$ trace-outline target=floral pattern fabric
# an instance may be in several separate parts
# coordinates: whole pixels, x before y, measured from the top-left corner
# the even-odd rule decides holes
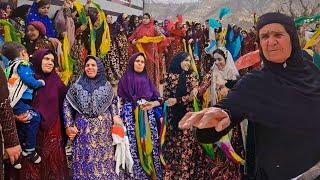
[[[133,177],[127,177],[127,179],[132,179],[147,180],[152,178],[146,174],[142,167],[140,163],[140,160],[138,155],[137,142],[135,132],[135,120],[133,112],[133,108],[132,103],[127,102],[123,104],[122,111],[122,115],[125,126],[127,130],[128,140],[129,138],[130,150],[131,154],[134,161],[133,170]],[[163,175],[162,167],[161,165],[159,152],[159,148],[160,140],[158,131],[157,126],[157,119],[154,111],[152,109],[148,111],[148,117],[150,125],[152,144],[153,142],[153,161],[156,173],[157,179],[161,180]]]
[[[209,174],[210,166],[208,159],[203,150],[201,146],[195,139],[193,135],[192,130],[180,130],[173,126],[174,123],[170,121],[172,118],[172,111],[169,107],[168,115],[169,123],[164,146],[164,157],[168,166],[165,172],[164,179],[168,180],[173,179],[211,179]],[[179,74],[174,74],[170,73],[165,76],[164,93],[164,98],[174,98],[179,79]],[[197,78],[193,75],[187,75],[187,93],[189,94],[181,98],[181,103],[186,105],[186,111],[193,111],[193,107],[192,100],[190,100],[190,93],[193,89],[197,87],[198,83]]]
[[[107,110],[106,112],[96,117],[88,117],[74,110],[67,100],[65,100],[64,105],[64,111],[65,127],[75,126],[79,129],[79,133],[74,140],[72,146],[72,161],[71,165],[72,169],[72,179],[83,179],[84,177],[87,179],[123,179],[121,172],[119,177],[115,172],[114,149],[112,142],[112,135],[111,131],[113,119],[113,115],[119,115],[117,105],[117,101],[118,100],[114,99],[111,106]]]

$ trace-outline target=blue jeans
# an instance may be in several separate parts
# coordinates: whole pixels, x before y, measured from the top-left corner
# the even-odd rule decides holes
[[[38,112],[34,111],[30,105],[26,103],[22,100],[20,100],[13,109],[14,110],[14,114],[17,115],[27,112],[29,112],[32,116],[28,123],[25,123],[17,122],[17,128],[19,140],[22,147],[24,149],[27,151],[31,151],[35,150],[36,144],[36,139],[41,119],[40,115]]]
[[[31,102],[31,100],[21,99],[20,99],[13,108],[13,111],[15,115],[19,115],[24,113],[28,111],[28,110],[32,110],[33,109],[30,104]]]

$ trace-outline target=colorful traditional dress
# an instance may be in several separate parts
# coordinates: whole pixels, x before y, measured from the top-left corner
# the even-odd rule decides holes
[[[123,20],[123,14],[120,14],[117,19],[111,26],[111,35],[112,33],[110,50],[107,55],[107,56],[103,58],[105,65],[109,81],[114,85],[118,83],[118,81],[122,76],[127,66],[128,58],[128,43],[126,33],[126,31]]]
[[[128,58],[129,60],[128,53],[128,42],[126,34],[123,31],[116,36],[116,40],[115,40],[118,44],[119,59],[120,75],[121,78],[127,68],[128,62]]]
[[[227,57],[226,61],[226,66],[221,70],[214,64],[208,74],[205,76],[203,81],[199,88],[198,96],[203,96],[204,99],[203,104],[204,109],[210,105],[212,106],[219,100],[222,98],[219,89],[220,86],[228,86],[229,89],[233,85],[232,81],[236,81],[237,77],[239,74],[235,67],[233,61],[232,56],[229,51],[223,48],[218,49],[222,49],[225,54],[221,56]],[[232,179],[239,180],[243,178],[243,167],[239,164],[228,159],[222,150],[215,145],[214,146],[214,151],[215,157],[212,161],[214,166],[211,171],[211,177],[214,179],[218,179],[227,180]],[[242,138],[241,125],[236,125],[231,132],[230,130],[231,144],[232,146],[238,154],[242,157],[244,157],[244,148]]]
[[[170,67],[169,72],[165,77],[164,92],[164,98],[177,98],[177,103],[168,109],[169,118],[169,123],[164,146],[164,157],[168,166],[166,170],[164,179],[210,179],[209,173],[209,169],[206,156],[200,144],[195,139],[191,130],[180,130],[178,127],[178,123],[186,112],[194,111],[193,106],[192,99],[190,99],[190,94],[192,90],[198,86],[198,80],[194,75],[181,69],[181,63],[188,55],[184,58],[176,57]]]
[[[48,49],[54,52],[55,50],[54,46],[53,45],[50,40],[46,37],[40,34],[38,38],[37,39],[33,41],[29,40],[26,41],[26,46],[28,54],[33,54],[36,50],[43,49]]]
[[[149,77],[154,84],[156,88],[159,88],[160,82],[160,76],[159,69],[160,57],[158,51],[158,47],[157,43],[143,43],[142,46],[146,55],[146,69]],[[156,29],[154,25],[154,20],[153,22],[152,18],[148,24],[140,24],[140,26],[134,31],[132,35],[128,38],[129,42],[132,42],[133,40],[137,40],[145,36],[149,37],[153,37],[161,35],[161,32],[157,29]],[[135,51],[133,52],[138,52],[138,51],[135,46]],[[135,45],[130,45],[133,46]]]
[[[22,180],[27,179],[41,180],[44,179],[58,179],[63,180],[70,179],[65,154],[65,140],[62,131],[62,122],[60,118],[62,114],[60,110],[62,107],[62,103],[67,90],[57,73],[54,70],[49,73],[44,73],[41,66],[43,57],[50,52],[48,49],[40,49],[34,53],[31,62],[35,70],[36,78],[44,80],[47,85],[37,91],[33,100],[32,107],[41,114],[42,117],[40,126],[37,137],[37,151],[42,159],[39,164],[35,164],[27,158],[22,158],[22,169],[18,170],[9,170],[8,174],[9,178]]]
[[[138,100],[143,99],[147,101],[158,101],[160,96],[159,92],[155,88],[153,84],[148,77],[145,68],[142,73],[136,73],[134,70],[134,62],[138,56],[144,54],[138,53],[130,57],[129,64],[127,70],[122,78],[119,82],[118,93],[123,102],[122,111],[122,117],[125,125],[127,129],[127,132],[130,144],[130,151],[132,155],[134,161],[133,170],[133,179],[151,179],[152,175],[146,173],[143,168],[140,161],[139,151],[137,141],[137,136],[136,132],[140,127],[136,126],[136,118],[134,112],[138,105]],[[161,114],[158,108],[154,108],[147,111],[148,123],[150,127],[152,146],[152,160],[153,168],[155,173],[153,177],[155,177],[158,179],[162,179],[162,173],[163,175],[160,159],[159,147],[160,143],[159,131],[158,130],[159,121]]]
[[[119,114],[117,107],[117,98],[114,98],[112,87],[106,78],[103,65],[100,59],[90,56],[85,60],[93,59],[97,62],[98,72],[95,78],[91,79],[84,74],[76,83],[71,86],[67,94],[66,100],[64,102],[64,123],[66,128],[75,126],[80,131],[72,143],[72,179],[116,179],[120,178],[115,172],[114,150],[111,130],[113,122],[113,117]]]
[[[70,84],[74,83],[83,73],[83,69],[84,65],[83,63],[85,58],[88,54],[89,43],[88,42],[90,37],[89,26],[85,24],[82,24],[80,17],[79,12],[77,12],[75,17],[73,18],[75,26],[76,33],[75,36],[75,40],[71,48],[70,54],[72,58],[74,61],[73,74],[72,79],[70,82]],[[82,31],[81,28],[82,25],[86,27],[86,29]]]
[[[246,31],[241,32],[246,34],[246,37],[243,37],[243,40],[241,46],[241,53],[240,51],[241,56],[242,56],[248,53],[256,50],[255,40],[255,36],[246,32]]]
[[[1,142],[0,152],[3,152],[3,149],[15,147],[15,146],[19,145],[19,141],[17,133],[14,115],[12,109],[10,105],[9,93],[7,84],[7,80],[3,71],[1,67],[0,70],[0,84],[1,82],[0,89],[0,118],[1,116],[0,123],[1,127],[2,127],[0,132],[3,137],[0,142]],[[3,167],[4,163],[3,162],[3,154],[0,154],[0,179],[4,179],[4,172],[5,174]]]
[[[66,0],[60,10],[58,10],[56,15],[54,19],[54,23],[58,34],[59,39],[63,39],[63,34],[64,32],[67,36],[69,44],[70,49],[71,48],[75,41],[75,25],[73,17],[74,14],[76,14],[76,11],[73,10],[74,6],[72,1]]]
[[[171,64],[174,57],[180,52],[181,52],[185,51],[184,47],[183,38],[184,38],[186,34],[186,30],[181,27],[182,26],[180,23],[176,22],[173,29],[169,30],[169,36],[172,40],[169,48],[168,49],[168,55],[166,58],[166,65],[167,63],[166,69],[169,69],[169,67]]]
[[[120,72],[119,59],[120,59],[119,54],[119,49],[117,49],[117,43],[114,39],[114,41],[111,41],[111,45],[110,50],[107,55],[103,58],[103,61],[105,65],[105,70],[107,74],[108,79],[112,85],[116,85],[121,76]]]

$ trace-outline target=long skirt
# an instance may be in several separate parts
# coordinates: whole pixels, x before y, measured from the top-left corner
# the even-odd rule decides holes
[[[140,163],[139,155],[138,154],[136,137],[135,128],[135,121],[133,111],[133,107],[131,103],[126,103],[123,107],[122,117],[127,130],[128,137],[130,145],[130,151],[134,161],[133,170],[133,179],[146,180],[151,178],[143,169]],[[149,109],[148,114],[148,119],[150,124],[151,136],[153,147],[152,156],[153,154],[153,162],[157,178],[157,179],[161,180],[162,178],[162,169],[160,160],[159,149],[159,136],[157,128],[157,122],[154,111]]]
[[[201,146],[195,139],[193,135],[192,130],[183,130],[176,129],[171,123],[167,131],[164,150],[164,154],[166,162],[168,166],[165,172],[164,180],[179,179],[189,180],[198,179],[210,179],[210,170],[211,168],[209,160]]]
[[[5,179],[24,180],[30,179],[35,180],[44,180],[42,179],[51,180],[58,180],[56,179],[63,180],[70,179],[67,164],[65,153],[64,143],[63,143],[61,123],[58,119],[55,124],[51,129],[47,130],[40,128],[38,133],[37,140],[37,147],[36,149],[42,160],[39,164],[35,164],[27,158],[22,158],[22,169],[18,170],[11,168],[7,168],[6,176]]]

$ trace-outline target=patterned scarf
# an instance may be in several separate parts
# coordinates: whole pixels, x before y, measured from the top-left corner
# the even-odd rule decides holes
[[[111,84],[107,81],[104,69],[104,66],[102,62],[99,58],[92,56],[88,56],[85,61],[86,64],[90,59],[95,60],[97,64],[98,70],[97,74],[94,78],[90,78],[84,73],[81,77],[76,83],[71,86],[67,94],[67,99],[75,110],[89,117],[96,117],[104,113],[111,104],[114,95]]]

